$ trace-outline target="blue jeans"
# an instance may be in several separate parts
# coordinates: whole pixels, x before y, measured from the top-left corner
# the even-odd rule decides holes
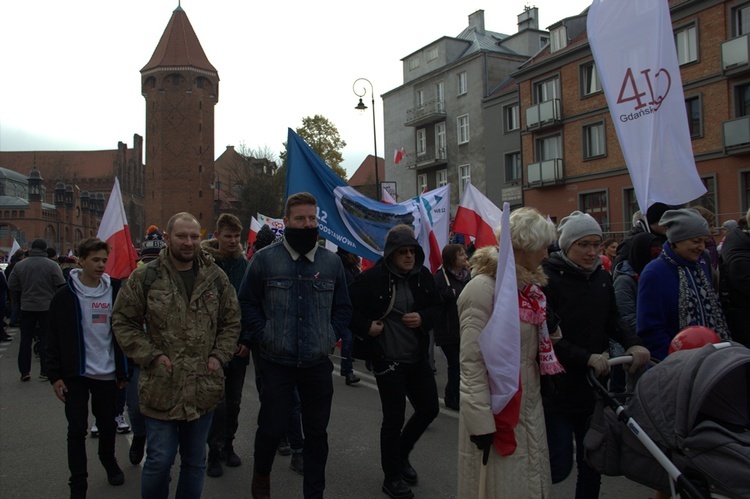
[[[129,383],[126,387],[126,399],[129,418],[133,435],[137,437],[146,437],[146,427],[144,417],[140,411],[138,392],[138,382],[140,369],[137,365],[133,365],[133,373]]]
[[[575,438],[576,445],[575,456],[578,470],[577,475],[575,499],[598,499],[601,480],[601,476],[587,465],[585,461],[583,440],[588,428],[588,419],[591,414],[573,414],[545,411],[545,420],[550,459],[552,483],[558,483],[566,479],[572,470],[573,462],[573,439]]]
[[[213,415],[212,411],[193,421],[181,420],[164,421],[144,416],[146,425],[147,439],[147,454],[142,474],[141,493],[143,499],[167,499],[169,495],[170,472],[179,447],[181,466],[175,499],[197,499],[201,497],[206,465],[206,441]]]

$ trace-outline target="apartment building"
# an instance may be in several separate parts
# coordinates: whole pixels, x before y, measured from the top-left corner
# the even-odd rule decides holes
[[[416,195],[426,189],[433,189],[450,183],[452,208],[454,213],[465,185],[469,181],[483,192],[491,192],[492,174],[487,171],[485,160],[485,123],[483,115],[483,99],[525,61],[548,43],[548,32],[538,29],[538,8],[527,8],[518,18],[518,32],[510,36],[485,29],[484,11],[479,10],[470,15],[468,27],[455,37],[443,37],[403,57],[403,84],[383,94],[385,151],[406,149],[406,157],[397,164],[386,153],[385,168],[387,181],[396,182],[398,196],[403,199]]]
[[[556,221],[576,209],[588,212],[600,222],[607,232],[620,233],[627,230],[638,207],[633,188],[599,81],[586,34],[586,17],[585,13],[562,20],[549,27],[550,43],[544,50],[527,61],[512,76],[516,83],[520,108],[523,205],[536,207]],[[738,219],[750,206],[750,3],[746,0],[669,0],[670,8],[684,91],[686,111],[697,169],[709,192],[691,203],[703,205],[715,214],[717,226],[726,219]]]

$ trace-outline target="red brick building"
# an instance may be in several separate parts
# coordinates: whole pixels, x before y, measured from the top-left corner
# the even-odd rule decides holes
[[[518,85],[521,115],[524,204],[534,207],[558,220],[574,210],[589,212],[611,233],[626,231],[638,206],[605,98],[598,80],[586,33],[586,11],[580,15],[564,19],[549,27],[551,42],[545,49],[525,63],[513,76]],[[690,204],[701,204],[716,214],[716,224],[742,216],[750,206],[750,25],[750,4],[745,0],[670,0],[671,17],[677,45],[686,106],[697,169],[708,190],[707,194]]]

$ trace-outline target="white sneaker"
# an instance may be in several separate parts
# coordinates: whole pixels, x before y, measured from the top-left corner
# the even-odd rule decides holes
[[[115,420],[117,424],[117,430],[116,428],[117,433],[124,434],[130,432],[130,426],[125,420],[124,415],[122,413],[116,416]]]
[[[97,438],[99,435],[99,431],[97,426],[95,422],[91,427],[90,431],[91,435],[93,438]]]

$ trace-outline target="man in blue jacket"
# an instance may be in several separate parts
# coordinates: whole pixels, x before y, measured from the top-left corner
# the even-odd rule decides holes
[[[287,199],[284,218],[285,233],[281,242],[264,248],[253,256],[238,297],[242,308],[242,326],[258,341],[260,350],[261,403],[255,440],[254,469],[251,490],[253,498],[270,498],[270,475],[278,443],[285,431],[294,403],[294,388],[299,392],[305,441],[303,459],[305,464],[303,487],[304,498],[321,498],[325,488],[325,469],[328,453],[327,427],[330,416],[333,391],[331,354],[338,339],[343,335],[351,316],[351,305],[347,291],[344,270],[340,260],[334,253],[318,247],[317,201],[310,193],[297,193]]]
[[[90,393],[92,411],[99,429],[99,458],[107,473],[110,485],[123,485],[124,476],[115,459],[116,413],[115,403],[116,389],[127,385],[127,366],[125,357],[118,345],[111,330],[111,314],[114,301],[121,283],[104,273],[109,251],[107,243],[95,238],[88,238],[80,243],[78,247],[80,269],[71,270],[67,284],[56,292],[49,306],[50,326],[46,347],[48,376],[56,395],[65,405],[65,414],[68,421],[68,463],[71,475],[69,483],[72,499],[85,498],[87,489],[87,463],[85,439],[88,427],[88,406]]]

